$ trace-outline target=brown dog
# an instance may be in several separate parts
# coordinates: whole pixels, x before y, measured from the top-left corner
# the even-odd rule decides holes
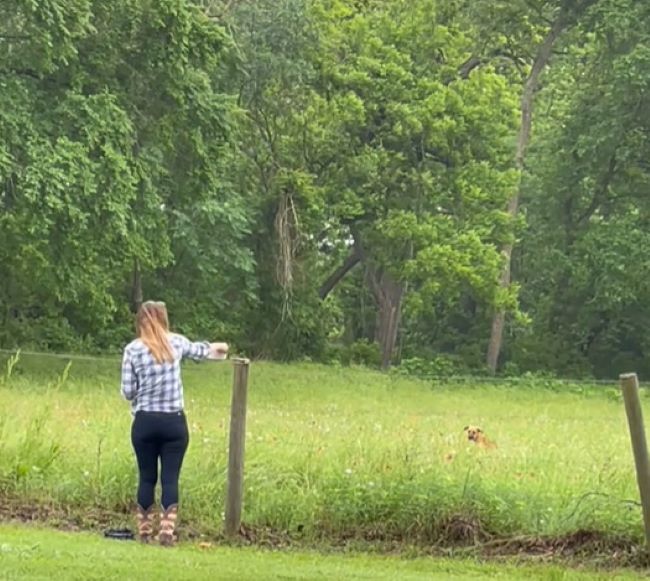
[[[475,443],[479,447],[483,449],[493,449],[497,447],[495,443],[487,438],[483,432],[481,428],[474,426],[470,425],[465,427],[463,431],[467,433],[468,440]]]

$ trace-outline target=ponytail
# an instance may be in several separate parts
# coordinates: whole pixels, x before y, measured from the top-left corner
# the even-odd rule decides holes
[[[174,353],[168,337],[169,327],[167,311],[164,303],[160,302],[147,301],[143,303],[138,311],[136,321],[137,334],[140,339],[149,349],[153,357],[157,363],[174,362]]]

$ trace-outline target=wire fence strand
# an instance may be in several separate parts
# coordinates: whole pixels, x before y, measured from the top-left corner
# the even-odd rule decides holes
[[[20,349],[15,349],[11,350],[5,349],[0,349],[0,354],[6,354],[10,356],[14,356],[18,354],[21,356],[51,358],[66,360],[75,360],[98,361],[106,362],[119,361],[121,358],[121,354],[117,353],[108,353],[104,355],[99,355],[95,356],[78,354],[66,353],[39,352],[35,351],[27,351]]]
[[[396,377],[409,377],[434,383],[502,385],[534,385],[540,387],[563,386],[567,387],[574,386],[613,388],[618,387],[619,383],[618,378],[605,379],[585,378],[566,378],[533,374],[524,374],[520,376],[464,375],[440,375],[415,372],[401,373],[396,366],[394,373]],[[28,357],[57,359],[67,361],[80,361],[114,363],[120,363],[122,353],[107,353],[100,355],[87,355],[76,353],[59,353],[43,351],[31,351],[19,349],[0,349],[0,354],[4,354],[10,357],[19,354]],[[640,380],[640,387],[649,389],[650,383]]]

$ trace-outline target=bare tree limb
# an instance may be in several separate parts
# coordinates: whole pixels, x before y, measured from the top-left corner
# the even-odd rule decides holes
[[[351,270],[362,260],[362,254],[360,249],[356,244],[352,247],[352,251],[341,266],[334,271],[321,286],[319,290],[319,296],[321,300],[324,300],[329,294],[344,277]]]
[[[604,200],[612,180],[616,172],[617,166],[616,152],[614,152],[610,158],[607,169],[599,188],[594,194],[592,201],[585,211],[578,217],[577,222],[579,224],[589,220]]]
[[[319,290],[319,296],[323,300],[353,267],[366,259],[366,254],[364,246],[362,242],[361,234],[357,223],[351,221],[348,225],[354,242],[352,247],[352,251],[343,264],[334,272],[327,279],[321,286]]]
[[[484,63],[484,60],[476,56],[472,56],[460,67],[459,71],[459,75],[463,80],[467,79],[472,71],[479,66]]]

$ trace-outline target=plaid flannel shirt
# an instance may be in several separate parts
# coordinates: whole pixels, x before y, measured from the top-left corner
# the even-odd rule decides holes
[[[180,363],[183,358],[189,358],[197,361],[207,358],[209,354],[209,344],[205,342],[191,342],[183,336],[170,333],[169,338],[174,354],[174,361],[160,364],[155,361],[148,348],[140,339],[136,339],[126,346],[123,357],[121,379],[121,393],[126,400],[130,401],[133,415],[139,411],[174,413],[184,409],[183,388],[180,370]]]

